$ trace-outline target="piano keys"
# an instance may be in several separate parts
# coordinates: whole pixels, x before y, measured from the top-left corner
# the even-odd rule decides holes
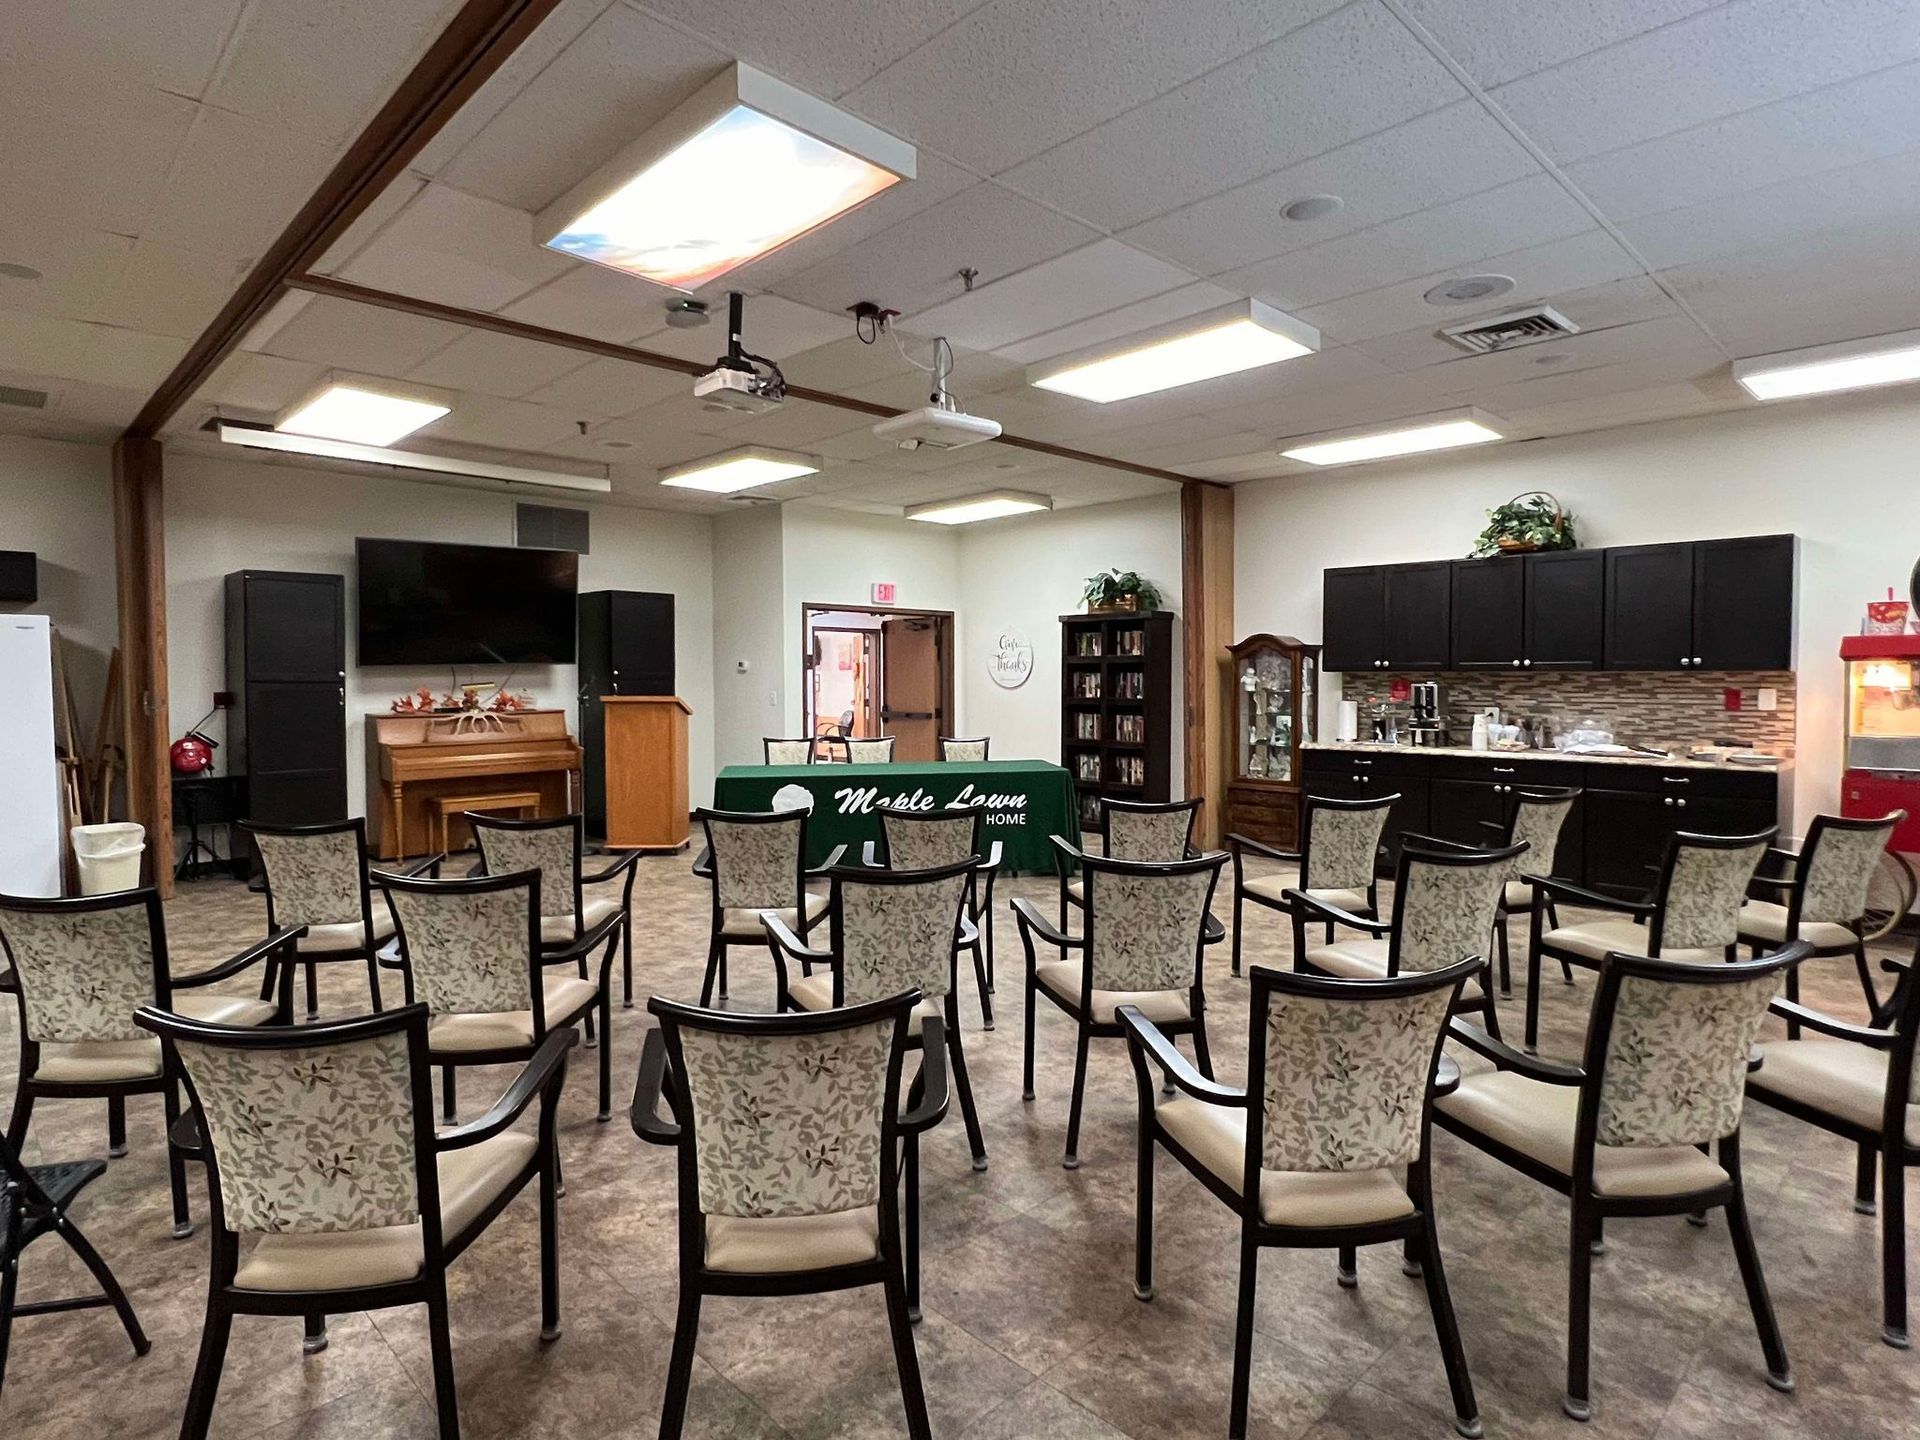
[[[376,858],[391,860],[430,852],[437,844],[436,800],[471,795],[477,797],[509,790],[538,793],[540,817],[558,817],[577,810],[582,749],[568,732],[564,710],[432,715],[372,714],[366,723],[368,812],[374,819],[370,838]],[[449,847],[458,850],[472,844],[470,828],[456,818],[450,824]]]

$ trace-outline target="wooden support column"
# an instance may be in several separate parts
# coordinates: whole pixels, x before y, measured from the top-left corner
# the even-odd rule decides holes
[[[1183,621],[1185,716],[1185,779],[1187,796],[1204,799],[1196,827],[1196,842],[1207,849],[1220,845],[1226,782],[1231,758],[1226,752],[1226,649],[1233,641],[1234,507],[1231,487],[1190,481],[1182,491]]]
[[[112,450],[112,483],[119,642],[121,660],[120,709],[125,744],[128,817],[146,827],[148,873],[164,898],[173,890],[173,848],[169,740],[166,583],[165,578],[162,449],[158,439],[123,436]]]

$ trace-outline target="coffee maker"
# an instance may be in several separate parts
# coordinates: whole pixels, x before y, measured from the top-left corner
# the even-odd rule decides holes
[[[1437,682],[1415,682],[1411,685],[1408,736],[1410,744],[1417,747],[1444,747],[1451,742],[1441,707],[1440,686]]]

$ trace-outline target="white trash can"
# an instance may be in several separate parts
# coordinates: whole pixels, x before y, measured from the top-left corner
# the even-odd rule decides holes
[[[70,836],[78,864],[82,894],[94,895],[136,888],[140,885],[141,859],[144,850],[144,826],[138,823],[116,822],[71,827]]]

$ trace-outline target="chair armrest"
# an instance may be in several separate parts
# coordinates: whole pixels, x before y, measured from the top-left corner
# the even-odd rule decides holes
[[[916,1134],[929,1129],[943,1118],[948,1108],[948,1086],[947,1061],[943,1018],[930,1016],[922,1021],[922,1062],[920,1076],[922,1093],[919,1104],[900,1115],[898,1125],[904,1131]]]
[[[617,861],[601,872],[593,874],[583,874],[581,878],[582,884],[595,884],[604,883],[618,878],[624,873],[631,873],[643,855],[639,850],[626,851]]]
[[[1133,1005],[1118,1007],[1115,1014],[1125,1028],[1128,1045],[1161,1068],[1167,1078],[1184,1091],[1202,1101],[1225,1106],[1245,1107],[1248,1102],[1246,1091],[1221,1085],[1202,1076],[1192,1063],[1179,1053],[1168,1038]]]
[[[1303,890],[1289,888],[1283,891],[1283,898],[1303,910],[1316,912],[1322,918],[1354,928],[1363,930],[1377,937],[1391,932],[1391,922],[1367,919],[1311,895]]]
[[[881,868],[878,852],[877,842],[870,839],[862,842],[861,857],[861,863],[868,868],[874,869]]]
[[[1014,913],[1024,940],[1030,940],[1031,934],[1036,934],[1047,943],[1064,948],[1082,948],[1085,942],[1083,937],[1074,937],[1064,934],[1042,916],[1028,899],[1015,897],[1009,903]]]
[[[808,964],[831,964],[834,957],[830,951],[811,948],[773,911],[761,912],[760,918],[770,942],[778,951],[782,951]]]
[[[435,1149],[443,1152],[472,1146],[499,1134],[511,1125],[546,1086],[563,1074],[567,1051],[579,1038],[572,1026],[550,1032],[532,1058],[506,1091],[485,1114],[472,1121],[435,1135]]]
[[[1222,942],[1226,937],[1224,925],[1209,911],[1203,920],[1202,945],[1212,945]]]
[[[625,921],[624,912],[616,910],[565,946],[541,950],[542,964],[551,964],[589,954],[616,929]]]
[[[964,948],[977,944],[980,939],[980,933],[977,925],[963,913],[960,919],[957,933],[956,948]]]
[[[16,992],[20,989],[18,978],[14,969],[10,967],[3,972],[0,972],[0,993]]]
[[[822,876],[841,864],[846,851],[848,847],[843,843],[833,848],[821,865],[808,869],[804,873],[808,876],[813,877]]]
[[[1303,859],[1299,852],[1285,850],[1237,833],[1229,833],[1223,837],[1223,842],[1229,851],[1236,853],[1245,850],[1268,858],[1297,864]]]
[[[663,1031],[656,1027],[646,1034],[638,1069],[635,1089],[630,1108],[630,1122],[636,1135],[645,1142],[658,1145],[676,1145],[683,1133],[679,1124],[663,1118],[659,1112],[663,1092],[667,1053]]]
[[[1860,1043],[1875,1049],[1890,1050],[1898,1039],[1897,1032],[1845,1022],[1814,1009],[1782,999],[1775,999],[1769,1006],[1770,1013],[1825,1035]]]
[[[276,931],[237,955],[206,970],[170,977],[170,988],[193,988],[210,984],[232,977],[261,960],[274,951],[293,942],[307,933],[308,927],[304,925],[295,927],[285,927]]]
[[[1494,1062],[1500,1070],[1517,1072],[1528,1078],[1556,1085],[1576,1086],[1585,1082],[1586,1075],[1583,1069],[1526,1055],[1456,1017],[1448,1025],[1448,1036]]]
[[[1534,888],[1536,902],[1543,892],[1549,897],[1595,908],[1602,908],[1635,915],[1651,915],[1656,908],[1652,901],[1631,901],[1592,890],[1563,879],[1522,873],[1521,879]]]
[[[1002,865],[1004,858],[1004,849],[1003,842],[996,840],[990,842],[987,855],[977,868],[977,873],[984,875],[997,871]]]
[[[416,878],[422,875],[429,875],[433,878],[439,878],[441,864],[447,857],[445,852],[439,852],[403,868],[397,873],[404,878]]]
[[[203,1139],[197,1108],[190,1107],[183,1110],[168,1129],[166,1138],[169,1145],[189,1158],[198,1156],[202,1153]]]
[[[712,879],[714,873],[713,859],[710,847],[703,847],[693,862],[692,872],[696,877]]]
[[[1410,844],[1416,847],[1463,853],[1472,853],[1478,851],[1479,847],[1446,839],[1441,837],[1412,832],[1404,832],[1401,838],[1403,848]]]

